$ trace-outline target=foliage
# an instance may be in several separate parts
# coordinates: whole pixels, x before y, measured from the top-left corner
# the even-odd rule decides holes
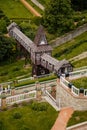
[[[75,111],[70,119],[68,123],[68,126],[71,126],[76,124],[81,123],[85,121],[87,121],[87,111]]]
[[[43,14],[43,11],[31,1],[29,0],[27,0],[27,1],[38,13]]]
[[[13,39],[6,37],[5,38],[2,34],[0,37],[0,61],[7,60],[11,61],[13,58],[15,54],[16,56],[16,52],[15,43]]]
[[[47,103],[45,103],[47,106],[47,110],[45,111],[36,111],[32,110],[30,104],[26,106],[16,108],[7,110],[8,111],[0,112],[0,120],[3,121],[4,130],[50,130],[54,123],[58,115],[58,112],[55,111],[54,108]],[[20,119],[16,119],[13,117],[14,113],[21,113],[18,115],[21,115],[21,118]],[[43,103],[44,102],[40,103],[43,104]],[[1,130],[1,127],[0,129]]]
[[[46,111],[47,109],[47,105],[45,103],[41,104],[42,103],[33,102],[31,106],[32,109],[36,111]]]
[[[83,58],[85,59],[82,59],[72,63],[72,65],[76,68],[78,68],[82,66],[87,66],[87,58]]]
[[[86,10],[87,10],[87,0],[71,0],[73,9],[77,11]]]
[[[11,62],[13,63],[4,62],[1,64],[0,62],[0,82],[4,82],[12,80],[16,80],[16,77],[18,77],[18,79],[30,77],[28,76],[31,76],[31,66],[28,66],[30,67],[26,69],[25,67],[24,69],[24,60],[18,60],[20,61]],[[24,77],[21,77],[22,76]]]
[[[20,119],[22,117],[21,113],[17,112],[13,113],[13,118],[16,119]]]
[[[18,105],[19,104],[15,103],[11,106],[16,107],[18,107]]]
[[[16,84],[15,87],[18,87],[26,85],[33,84],[38,80],[40,82],[46,81],[50,80],[55,79],[58,77],[54,75],[50,75],[52,76],[40,78],[38,79],[28,80],[21,83]]]
[[[24,101],[20,104],[23,106],[27,106],[28,103],[25,101]]]
[[[28,126],[24,125],[18,130],[30,130],[30,128]]]
[[[20,25],[21,31],[27,36],[31,39],[33,40],[35,36],[36,28],[36,26],[32,26],[34,25],[30,26],[32,25],[26,22],[21,22]]]
[[[84,53],[87,49],[87,32],[84,33],[70,41],[70,42],[65,43],[55,48],[54,48],[53,52],[53,56],[58,59],[65,59],[63,58],[68,59],[69,59],[74,57],[82,53],[83,51]]]
[[[6,21],[4,19],[0,19],[0,33],[6,33],[7,32],[6,25]]]
[[[0,120],[0,130],[5,130],[5,127],[2,120]]]
[[[59,33],[61,33],[68,32],[68,31],[73,29],[74,27],[74,22],[72,18],[73,12],[73,11],[71,7],[71,1],[69,0],[59,0],[53,1],[55,0],[50,0],[46,8],[45,7],[45,12],[43,16],[43,19],[45,27],[47,27],[47,28],[50,34],[51,33],[56,33],[54,32]]]
[[[7,32],[7,29],[6,28],[10,21],[9,20],[7,17],[6,15],[5,17],[5,15],[1,9],[0,10],[0,35]]]
[[[83,77],[83,79],[81,76],[81,78],[74,80],[71,81],[75,87],[80,88],[82,88],[87,89],[87,83],[86,85],[87,77]]]

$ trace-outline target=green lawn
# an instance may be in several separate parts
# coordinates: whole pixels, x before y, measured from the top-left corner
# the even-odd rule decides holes
[[[31,65],[30,67],[26,69],[24,66],[25,63],[24,60],[22,60],[9,64],[5,65],[5,64],[0,66],[0,82],[5,82],[9,80],[10,78],[10,80],[14,80],[15,78],[19,76],[26,75],[26,73],[28,77],[31,76]]]
[[[87,89],[87,77],[82,77],[84,78],[81,78],[74,80],[71,81],[75,87],[80,88],[82,88]]]
[[[87,111],[75,111],[68,123],[68,126],[71,126],[76,124],[81,123],[85,121],[87,121]]]
[[[35,106],[34,104],[32,108],[32,104],[16,108],[13,108],[13,109],[1,112],[0,113],[0,130],[50,130],[54,123],[58,115],[58,111],[57,113],[48,103],[39,103],[41,104],[35,103]],[[39,109],[35,110],[34,110],[34,107]],[[46,109],[41,108],[43,107]]]
[[[83,66],[87,66],[87,58],[85,58],[80,60],[79,60],[71,64],[76,68],[78,68]]]
[[[20,1],[21,0],[7,0],[3,1],[5,0],[0,0],[0,6],[3,11],[5,14],[6,15],[11,19],[12,18],[31,18],[32,16],[32,15],[23,5]]]
[[[78,55],[85,51],[87,51],[87,32],[86,32],[81,35],[77,37],[71,41],[59,46],[60,47],[56,47],[53,51],[53,56],[58,59],[60,60],[61,59],[65,59],[63,58],[68,59],[73,58],[73,57]]]
[[[40,2],[45,8],[45,5],[50,1],[48,0],[38,0],[38,2]]]
[[[42,15],[43,13],[43,11],[38,7],[30,0],[27,0],[27,1],[36,11]]]

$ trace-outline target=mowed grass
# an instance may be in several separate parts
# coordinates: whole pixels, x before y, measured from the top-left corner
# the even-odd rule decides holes
[[[42,15],[43,13],[43,11],[30,0],[26,0],[36,11]]]
[[[71,81],[75,87],[80,88],[82,88],[87,89],[87,77],[84,77],[74,80]]]
[[[55,58],[60,60],[61,59],[65,59],[63,58],[68,59],[69,59],[74,57],[80,54],[85,51],[87,51],[87,32],[86,32],[81,35],[77,37],[71,41],[59,46],[59,47],[54,48],[53,53],[53,55]]]
[[[46,110],[34,110],[30,107],[32,107],[30,103],[30,106],[28,103],[28,105],[16,108],[13,108],[13,109],[2,112],[0,112],[0,123],[3,122],[3,125],[4,129],[2,130],[50,130],[54,123],[58,115],[58,111],[57,113],[48,103],[41,103],[39,106],[43,106],[43,108],[45,104]],[[36,107],[38,107],[38,102],[37,104],[36,102]],[[15,114],[16,113],[18,114]],[[17,116],[18,115],[20,116]],[[1,130],[1,127],[0,129]]]
[[[28,76],[31,76],[31,65],[27,68],[24,67],[25,61],[23,60],[19,60],[19,61],[9,64],[5,64],[0,66],[0,82],[5,82],[10,80],[8,79],[13,80],[16,78],[16,77],[28,74]]]
[[[40,2],[45,8],[46,5],[49,1],[50,0],[38,0],[38,2]]]
[[[31,18],[32,16],[31,12],[28,11],[20,1],[21,0],[7,0],[3,1],[5,0],[0,0],[0,8],[2,9],[6,16],[7,16],[11,19],[12,18]]]
[[[76,124],[81,123],[85,121],[87,121],[87,111],[75,111],[69,121],[67,126],[71,126]]]
[[[87,58],[85,58],[80,60],[79,60],[71,64],[76,68],[78,68],[83,66],[87,66]]]

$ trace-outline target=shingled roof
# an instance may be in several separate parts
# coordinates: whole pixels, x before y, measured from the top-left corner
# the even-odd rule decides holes
[[[46,38],[43,26],[41,24],[38,29],[37,33],[35,37],[34,42],[37,46],[43,45],[47,45],[48,44]]]
[[[41,56],[42,59],[55,66],[55,69],[58,70],[64,65],[70,63],[68,61],[64,59],[65,60],[58,61],[60,60],[57,60],[49,55],[45,53]]]

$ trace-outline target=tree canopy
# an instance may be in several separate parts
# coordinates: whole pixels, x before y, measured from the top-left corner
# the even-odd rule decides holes
[[[15,56],[16,50],[15,45],[15,41],[13,39],[5,37],[3,35],[1,36],[0,37],[0,61],[8,60],[12,60],[13,56],[14,54]]]
[[[44,26],[48,28],[46,29],[48,29],[49,33],[56,33],[54,32],[61,33],[66,32],[73,29],[74,25],[73,18],[72,20],[73,11],[71,7],[71,1],[69,0],[50,0],[47,6],[46,6],[43,18]]]
[[[73,9],[77,11],[86,10],[87,10],[87,0],[71,0]]]

